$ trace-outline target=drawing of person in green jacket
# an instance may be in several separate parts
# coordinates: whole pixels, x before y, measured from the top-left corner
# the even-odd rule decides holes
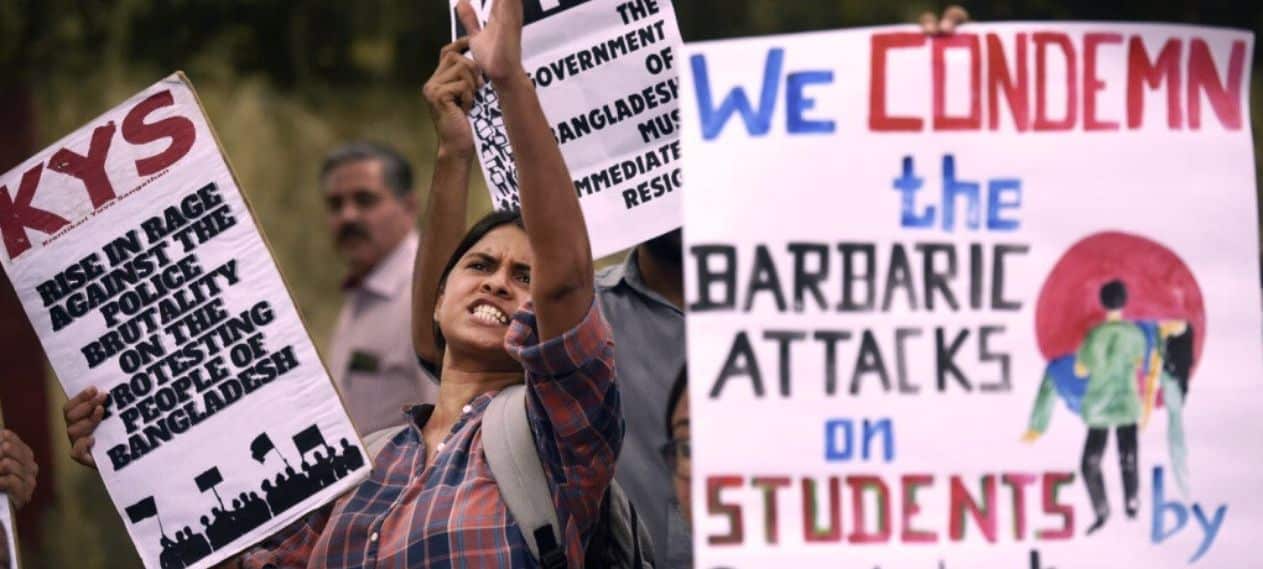
[[[1139,508],[1138,427],[1147,424],[1161,385],[1168,414],[1168,437],[1174,469],[1181,486],[1185,487],[1186,455],[1181,417],[1184,389],[1165,360],[1166,348],[1164,342],[1168,337],[1185,335],[1187,327],[1183,321],[1133,322],[1122,318],[1127,301],[1127,288],[1121,280],[1111,280],[1101,287],[1099,297],[1101,305],[1107,312],[1105,320],[1089,330],[1074,354],[1054,359],[1048,366],[1023,440],[1033,442],[1048,428],[1057,394],[1083,420],[1088,430],[1081,461],[1081,470],[1096,518],[1086,533],[1091,534],[1103,527],[1110,514],[1101,465],[1110,430],[1115,431],[1123,482],[1125,514],[1133,519]]]

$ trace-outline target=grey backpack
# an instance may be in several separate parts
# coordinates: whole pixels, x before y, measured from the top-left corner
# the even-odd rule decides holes
[[[482,431],[484,450],[501,495],[522,533],[531,553],[543,569],[567,569],[564,546],[560,541],[561,532],[545,471],[539,457],[526,411],[525,385],[515,385],[506,388],[496,395],[484,413]],[[592,529],[585,552],[585,568],[654,569],[652,541],[636,510],[616,481],[612,481],[601,502],[598,521]],[[363,439],[370,458],[374,458],[404,427],[395,427],[370,434]]]

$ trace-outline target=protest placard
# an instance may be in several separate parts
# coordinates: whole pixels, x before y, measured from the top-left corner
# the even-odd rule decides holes
[[[909,26],[691,44],[683,61],[687,320],[693,448],[692,507],[699,568],[855,567],[897,569],[1253,567],[1263,510],[1259,405],[1263,405],[1258,229],[1248,95],[1252,37],[1249,33],[1182,26],[1041,23],[968,26],[953,36],[929,37]]]
[[[0,259],[64,389],[71,396],[92,385],[108,394],[105,418],[94,434],[93,458],[146,568],[212,566],[344,492],[367,475],[362,446],[330,382],[190,83],[177,73],[148,88],[0,177]]]
[[[599,258],[680,227],[679,81],[675,58],[682,41],[671,0],[525,0],[522,45],[524,67],[536,86],[543,109],[571,173],[587,224],[593,254]],[[498,209],[519,208],[516,169],[496,94],[488,83],[477,94],[470,116],[477,152],[493,205]],[[473,0],[473,4],[484,23],[494,0]],[[453,38],[465,35],[455,15],[456,0],[451,0]]]

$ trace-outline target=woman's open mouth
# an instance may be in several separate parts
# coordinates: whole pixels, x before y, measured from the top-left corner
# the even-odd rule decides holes
[[[470,311],[474,318],[482,322],[492,325],[507,325],[509,322],[509,316],[504,312],[493,304],[482,302],[475,305]]]

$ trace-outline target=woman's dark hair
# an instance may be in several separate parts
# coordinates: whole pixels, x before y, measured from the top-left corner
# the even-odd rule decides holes
[[[665,420],[666,434],[668,440],[672,439],[672,419],[675,410],[683,398],[687,391],[687,377],[688,379],[687,365],[684,365],[675,380],[670,392],[668,402]]]
[[[461,258],[476,244],[492,231],[500,227],[511,224],[524,229],[524,225],[520,213],[516,211],[507,210],[503,211],[498,210],[486,214],[471,227],[457,246],[440,275],[437,293],[442,294],[445,288],[446,280]],[[447,343],[436,320],[432,325],[437,351],[437,356],[440,362]]]

